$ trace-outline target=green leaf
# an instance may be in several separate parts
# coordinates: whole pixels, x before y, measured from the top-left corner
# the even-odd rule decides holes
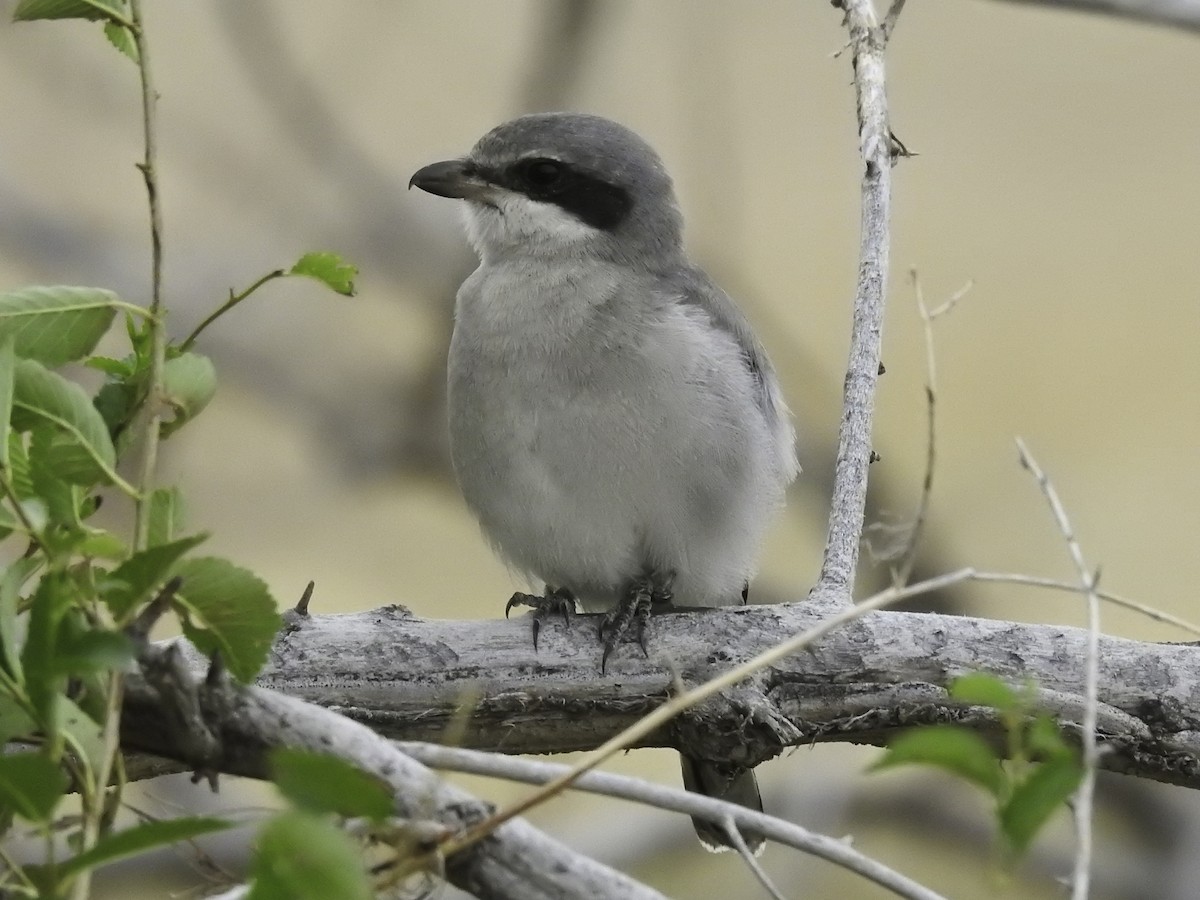
[[[135,651],[132,641],[122,633],[109,631],[93,630],[79,633],[59,642],[54,658],[50,662],[48,670],[53,673],[74,675],[94,671],[104,671],[123,667],[134,659]]]
[[[268,821],[258,836],[257,849],[250,873],[252,884],[247,900],[365,900],[373,897],[358,849],[348,836],[328,820],[301,813],[288,813]]]
[[[101,387],[93,400],[93,404],[105,423],[110,435],[115,440],[122,435],[135,414],[135,409],[139,396],[140,385],[136,383],[137,379],[132,379],[128,381],[110,380]]]
[[[271,753],[272,779],[283,794],[296,805],[315,813],[333,813],[345,817],[367,817],[381,821],[394,813],[391,790],[383,781],[334,756],[285,748]]]
[[[10,482],[17,496],[23,499],[30,499],[36,496],[33,486],[27,451],[23,435],[15,431],[9,431],[7,446],[9,473]]]
[[[25,675],[26,689],[41,724],[47,728],[52,744],[56,736],[58,717],[57,705],[65,679],[52,671],[51,664],[56,652],[60,627],[63,617],[72,604],[72,587],[67,577],[61,572],[50,572],[43,576],[32,596],[29,613],[28,628],[21,660]]]
[[[1031,756],[1046,759],[1050,759],[1065,755],[1074,758],[1075,753],[1071,746],[1066,743],[1055,720],[1046,714],[1039,714],[1028,723],[1025,740]]]
[[[99,590],[102,599],[118,622],[123,622],[129,614],[151,598],[152,593],[165,581],[173,566],[189,551],[208,538],[206,533],[168,543],[155,545],[135,554],[106,576],[100,583]]]
[[[82,520],[80,515],[81,489],[67,480],[69,474],[81,472],[75,465],[82,459],[86,465],[87,460],[75,454],[73,445],[62,440],[60,434],[48,427],[40,426],[34,429],[29,446],[29,465],[32,484],[38,498],[44,501],[48,517],[53,523],[66,526],[69,533],[73,535],[82,534]]]
[[[311,252],[304,255],[288,272],[292,275],[303,275],[317,279],[339,294],[347,296],[354,296],[356,292],[354,280],[358,273],[357,268],[345,262],[339,255],[329,252]]]
[[[173,540],[174,536],[182,531],[185,523],[185,507],[182,494],[178,488],[155,488],[148,501],[149,505],[148,544],[152,547],[167,543]]]
[[[76,18],[90,20],[108,19],[111,13],[121,13],[126,7],[124,0],[20,0],[13,15],[14,21],[26,21],[42,19],[63,19]]]
[[[990,707],[999,711],[1010,711],[1020,707],[1021,698],[1007,684],[997,677],[986,673],[976,672],[953,679],[948,686],[948,692],[951,698],[974,705]]]
[[[14,349],[14,337],[10,335],[0,335],[0,466],[7,470],[9,466],[9,450],[10,422],[12,414],[16,359]],[[4,477],[9,477],[6,471]]]
[[[883,758],[870,768],[876,770],[914,763],[933,765],[979,785],[998,797],[1004,789],[1004,775],[999,761],[992,747],[974,732],[954,726],[938,725],[909,731],[890,743]]]
[[[186,352],[165,362],[163,370],[163,384],[165,400],[174,408],[176,414],[173,420],[163,425],[162,433],[165,438],[202,411],[214,396],[217,388],[216,370],[209,358],[194,352]]]
[[[109,21],[104,26],[104,33],[109,42],[121,53],[134,62],[138,63],[138,50],[132,32],[125,26]]]
[[[12,335],[15,341],[15,352],[18,357],[37,360],[50,368],[80,359],[90,353],[111,325],[115,312],[116,295],[109,291],[93,288],[56,286],[52,287],[30,287],[11,292],[0,292],[0,335]]]
[[[135,372],[135,362],[133,358],[128,356],[121,359],[99,356],[91,356],[84,361],[85,366],[103,372],[107,375],[120,379],[127,378]]]
[[[20,592],[27,580],[41,566],[41,560],[36,557],[29,557],[14,561],[4,568],[0,581],[0,664],[19,685],[24,683],[23,667],[21,663],[21,655],[25,641],[26,618],[18,615]]]
[[[1051,761],[1038,765],[1030,775],[1018,784],[1000,811],[1001,829],[1011,850],[1019,855],[1026,850],[1038,832],[1054,812],[1062,806],[1078,787],[1083,774],[1081,765],[1072,757],[1060,757]]]
[[[58,696],[55,708],[54,726],[57,733],[63,735],[75,753],[87,761],[93,772],[98,772],[103,763],[105,755],[105,744],[101,725],[84,711],[75,701],[65,696]]]
[[[241,682],[250,682],[264,664],[275,636],[282,622],[266,584],[252,573],[220,558],[206,557],[185,560],[175,568],[175,573],[184,579],[176,599],[188,612],[183,621],[184,634],[207,656],[219,650],[230,672]]]
[[[105,422],[81,388],[33,360],[22,360],[17,363],[15,381],[13,423],[19,430],[30,430],[40,424],[50,424],[67,436],[70,442],[57,456],[55,464],[66,468],[60,473],[64,479],[80,484],[89,484],[104,480],[122,482],[115,472],[115,452]]]
[[[10,696],[0,691],[0,746],[4,745],[13,739],[28,736],[36,730],[36,725],[21,706]]]
[[[78,546],[78,551],[81,555],[94,558],[117,561],[124,560],[128,555],[128,547],[120,538],[111,532],[103,530],[89,530]]]
[[[138,855],[152,849],[186,840],[232,827],[235,823],[221,819],[209,817],[189,817],[167,820],[146,822],[106,836],[100,840],[88,851],[71,858],[60,864],[59,871],[60,877],[67,878],[108,863]]]
[[[48,822],[59,800],[67,789],[68,779],[56,764],[40,753],[30,752],[0,755],[0,807],[7,807],[26,820],[33,822]]]

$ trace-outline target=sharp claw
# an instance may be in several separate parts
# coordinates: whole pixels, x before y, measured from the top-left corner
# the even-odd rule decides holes
[[[532,623],[532,637],[534,650],[537,651],[538,647],[538,640],[540,628],[540,620],[535,616]]]

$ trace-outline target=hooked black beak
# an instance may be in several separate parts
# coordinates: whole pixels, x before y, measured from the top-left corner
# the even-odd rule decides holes
[[[487,181],[479,176],[474,165],[464,158],[433,163],[418,170],[410,179],[409,188],[415,186],[434,195],[457,199],[482,199],[493,191],[493,186]]]

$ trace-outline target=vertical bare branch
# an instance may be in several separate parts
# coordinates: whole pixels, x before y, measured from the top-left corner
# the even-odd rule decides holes
[[[864,518],[868,472],[871,455],[871,426],[880,359],[885,289],[888,272],[892,144],[885,89],[884,53],[887,35],[870,0],[839,0],[850,37],[857,101],[861,154],[864,164],[861,206],[860,262],[848,366],[844,386],[843,412],[836,459],[834,488],[826,543],[818,587],[848,596],[852,593]]]

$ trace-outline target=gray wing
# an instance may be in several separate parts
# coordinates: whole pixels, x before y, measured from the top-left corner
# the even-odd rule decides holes
[[[784,460],[784,468],[793,476],[799,472],[794,446],[795,441],[790,414],[783,397],[773,365],[745,315],[730,297],[701,269],[693,265],[686,265],[678,274],[681,280],[681,298],[684,302],[694,304],[704,310],[715,325],[730,334],[741,348],[747,366],[758,386],[757,400],[767,422],[779,438]]]

